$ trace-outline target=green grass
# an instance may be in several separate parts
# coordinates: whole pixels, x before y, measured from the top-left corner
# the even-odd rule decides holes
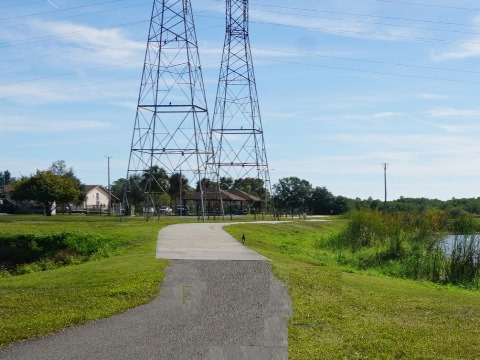
[[[129,308],[149,302],[158,294],[165,269],[168,265],[167,261],[155,259],[155,249],[158,232],[161,227],[176,220],[171,218],[147,222],[141,219],[130,219],[126,222],[120,222],[118,218],[74,216],[64,216],[60,215],[50,218],[39,216],[4,216],[0,218],[0,232],[14,234],[31,233],[42,234],[79,230],[86,233],[105,235],[123,244],[107,257],[77,265],[73,265],[42,272],[35,272],[18,276],[0,277],[0,347],[19,340],[41,336],[67,327],[119,313]]]
[[[477,359],[480,351],[480,292],[378,276],[370,276],[352,272],[335,265],[338,255],[327,250],[326,244],[330,236],[344,226],[345,221],[317,222],[296,221],[279,224],[240,224],[226,227],[238,240],[245,233],[246,245],[270,258],[275,274],[286,283],[291,294],[294,315],[289,324],[289,359]],[[131,219],[122,223],[118,218],[59,215],[51,218],[40,216],[5,216],[0,218],[0,232],[14,234],[32,233],[49,234],[62,231],[98,234],[118,241],[121,245],[106,257],[80,264],[17,276],[0,277],[0,347],[22,339],[37,337],[70,326],[109,316],[150,301],[157,295],[167,262],[155,259],[155,244],[159,229],[163,226],[179,221],[175,216],[146,222],[142,219]],[[197,218],[185,218],[181,221],[197,221]]]
[[[326,250],[324,246],[329,233],[337,231],[345,223],[338,221],[328,223],[298,222],[274,225],[246,224],[227,226],[226,230],[239,240],[244,233],[247,240],[246,245],[270,258],[274,272],[287,284],[292,299],[293,317],[289,325],[289,359],[477,359],[480,352],[480,292],[413,281],[350,272],[335,265],[336,255]]]

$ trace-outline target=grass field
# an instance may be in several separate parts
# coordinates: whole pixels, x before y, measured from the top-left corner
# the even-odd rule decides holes
[[[480,292],[467,291],[456,288],[441,287],[433,284],[347,272],[335,265],[335,255],[323,249],[325,235],[339,228],[342,222],[297,222],[274,225],[234,225],[224,228],[239,240],[244,233],[247,240],[246,245],[271,259],[274,271],[288,286],[293,305],[293,317],[289,325],[289,359],[478,359],[480,355]]]
[[[77,265],[73,265],[47,271],[30,273],[19,276],[0,277],[0,347],[18,340],[41,336],[65,327],[112,315],[148,302],[156,296],[168,262],[155,259],[155,245],[159,229],[169,223],[169,220],[153,221],[147,222],[141,219],[130,219],[126,222],[120,222],[118,218],[59,215],[54,217],[32,216],[0,216],[0,233],[21,234],[27,233],[48,234],[63,231],[78,231],[103,235],[119,243],[115,251],[107,257]]]
[[[288,286],[292,299],[294,315],[289,324],[289,355],[291,359],[478,359],[480,350],[480,293],[453,288],[352,272],[335,266],[337,255],[325,249],[324,244],[328,234],[339,230],[345,223],[340,220],[325,222],[294,221],[277,224],[240,224],[224,228],[238,239],[245,233],[246,245],[270,258],[275,272]],[[0,233],[52,233],[60,231],[79,231],[105,235],[121,244],[107,257],[76,265],[18,276],[0,277],[0,346],[27,338],[37,337],[62,328],[118,313],[128,308],[148,302],[157,295],[167,262],[155,259],[155,244],[159,229],[178,220],[175,216],[149,221],[134,218],[122,223],[118,218],[59,215],[51,218],[40,216],[0,216]]]

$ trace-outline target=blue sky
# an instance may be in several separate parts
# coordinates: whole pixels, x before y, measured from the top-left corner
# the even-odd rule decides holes
[[[480,164],[480,101],[480,6],[477,1],[429,0],[331,0],[327,1],[309,0],[283,1],[257,0],[250,2],[250,37],[271,178],[273,183],[284,177],[295,176],[307,180],[314,186],[326,186],[333,194],[356,198],[383,198],[383,163],[387,163],[388,198],[423,197],[444,199],[479,196]],[[0,0],[0,170],[9,170],[13,176],[30,175],[38,169],[47,169],[55,160],[64,160],[85,184],[107,184],[107,156],[111,156],[110,167],[112,181],[126,175],[152,1],[137,0],[96,1],[50,0]],[[224,2],[215,0],[192,0],[209,110],[212,117],[224,36]]]

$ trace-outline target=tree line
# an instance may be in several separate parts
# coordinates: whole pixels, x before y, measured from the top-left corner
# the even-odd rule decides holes
[[[226,177],[221,178],[219,184],[222,190],[238,189],[261,198],[268,198],[274,205],[275,210],[282,214],[291,214],[336,215],[345,213],[351,210],[365,209],[380,210],[389,212],[410,211],[423,211],[436,209],[445,211],[453,217],[459,216],[463,213],[480,214],[480,197],[475,198],[453,199],[445,201],[435,199],[402,197],[385,203],[380,200],[371,198],[365,199],[357,198],[353,199],[342,196],[333,195],[326,187],[315,187],[307,180],[293,176],[280,179],[271,189],[266,188],[262,180],[255,178],[234,179]],[[68,167],[62,159],[54,162],[47,170],[37,170],[35,174],[17,179],[12,176],[9,170],[0,171],[0,190],[4,190],[5,186],[9,185],[11,198],[19,201],[26,200],[35,201],[44,208],[45,214],[50,215],[53,203],[71,203],[77,205],[81,204],[85,199],[84,185],[76,175],[73,169]],[[136,205],[141,205],[146,189],[155,194],[155,203],[163,205],[172,205],[181,195],[200,190],[199,182],[191,186],[188,178],[178,172],[169,176],[164,169],[155,166],[145,170],[143,174],[129,179],[121,178],[112,183],[111,192],[118,200],[123,201],[125,189],[129,189],[129,202]],[[217,187],[210,179],[203,179],[201,184],[203,189]]]

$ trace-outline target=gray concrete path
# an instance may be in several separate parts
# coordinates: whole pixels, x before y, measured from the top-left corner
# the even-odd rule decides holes
[[[275,360],[288,358],[288,351],[286,318],[291,316],[290,300],[285,288],[271,273],[268,259],[244,247],[224,232],[218,224],[184,224],[167,227],[160,232],[157,249],[157,257],[173,259],[163,283],[160,294],[153,302],[128,311],[120,315],[72,328],[38,339],[18,343],[0,350],[0,359],[18,360],[87,359],[117,360],[166,359],[170,360],[181,359],[242,359]]]
[[[224,223],[193,223],[189,224],[178,224],[169,226],[162,229],[159,234],[156,254],[157,258],[172,259],[213,260],[268,260],[268,259],[244,246],[223,230]]]

